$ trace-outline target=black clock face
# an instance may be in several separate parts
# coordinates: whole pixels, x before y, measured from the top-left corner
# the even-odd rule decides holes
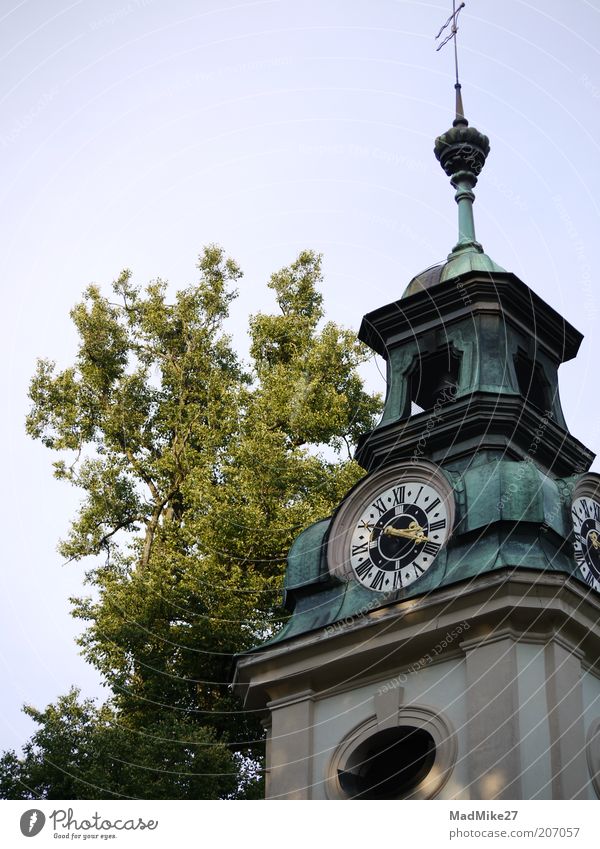
[[[596,591],[600,592],[600,503],[589,497],[579,497],[574,500],[572,507],[572,515],[574,531],[574,553],[581,575],[587,584]]]
[[[352,533],[350,560],[355,577],[368,588],[381,592],[386,592],[403,588],[418,580],[430,567],[450,532],[448,511],[444,500],[434,487],[427,484],[407,480],[381,490],[366,504]]]

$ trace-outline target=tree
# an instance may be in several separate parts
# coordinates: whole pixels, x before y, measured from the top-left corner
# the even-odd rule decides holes
[[[5,798],[93,799],[120,798],[168,799],[173,797],[200,799],[231,795],[239,791],[239,767],[227,745],[218,742],[212,730],[182,717],[173,718],[133,731],[122,724],[122,718],[107,705],[97,708],[91,699],[79,700],[79,690],[75,688],[42,711],[26,706],[25,711],[40,726],[25,746],[23,756],[19,759],[14,752],[6,752],[0,762],[0,797]]]
[[[200,280],[167,302],[167,285],[157,280],[141,291],[125,270],[113,285],[114,302],[90,286],[71,314],[81,341],[74,366],[59,372],[51,361],[41,360],[29,388],[32,404],[26,430],[61,456],[54,464],[55,475],[78,487],[84,494],[83,504],[59,550],[69,561],[95,559],[87,575],[92,595],[73,600],[73,613],[88,625],[80,640],[85,657],[99,669],[112,693],[109,704],[97,710],[71,693],[43,712],[30,712],[41,726],[20,758],[8,752],[3,763],[4,787],[26,775],[18,771],[45,764],[61,735],[71,736],[67,751],[94,750],[93,775],[103,776],[108,748],[125,735],[132,759],[142,740],[137,778],[115,784],[108,792],[150,798],[152,789],[178,799],[206,791],[180,779],[187,763],[185,754],[173,755],[170,771],[153,739],[190,740],[204,747],[202,766],[217,775],[234,771],[233,791],[222,778],[213,780],[209,795],[250,794],[263,735],[256,717],[240,710],[229,689],[234,655],[273,635],[285,615],[278,605],[286,554],[296,534],[306,525],[329,514],[344,493],[363,473],[350,458],[350,447],[370,425],[381,401],[365,392],[357,370],[367,353],[351,333],[323,320],[320,257],[308,251],[270,279],[279,312],[250,318],[250,365],[240,361],[224,328],[240,269],[218,247],[209,246],[199,259]],[[40,795],[53,795],[60,781],[49,768],[46,788]],[[69,798],[86,798],[85,784],[74,781]],[[82,721],[60,726],[54,721],[75,711]]]

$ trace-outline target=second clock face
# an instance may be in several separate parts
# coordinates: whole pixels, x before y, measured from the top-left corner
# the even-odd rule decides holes
[[[574,553],[581,575],[587,584],[600,593],[600,504],[594,499],[590,497],[578,497],[573,501],[572,510],[574,533]]]
[[[364,585],[370,589],[382,592],[402,589],[420,578],[430,567],[450,532],[448,511],[444,500],[435,488],[429,484],[403,479],[401,483],[391,485],[377,493],[365,506],[353,530],[351,540],[350,562],[355,576]]]

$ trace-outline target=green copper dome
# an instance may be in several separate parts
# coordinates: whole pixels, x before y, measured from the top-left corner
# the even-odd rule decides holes
[[[488,273],[505,272],[503,268],[496,263],[486,253],[469,250],[450,254],[446,263],[442,263],[429,267],[414,277],[409,283],[402,296],[407,297],[421,291],[430,289],[438,284],[458,278],[463,275],[473,271]]]

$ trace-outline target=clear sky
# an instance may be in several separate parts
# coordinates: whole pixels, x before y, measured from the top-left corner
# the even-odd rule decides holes
[[[1,336],[3,484],[1,488],[1,748],[20,745],[33,728],[19,710],[24,701],[43,706],[76,682],[87,695],[102,694],[96,674],[78,656],[68,597],[81,593],[84,565],[63,566],[55,548],[78,501],[77,493],[52,478],[50,452],[24,436],[27,386],[38,356],[50,357],[63,367],[71,363],[77,342],[67,313],[88,283],[97,282],[106,291],[123,266],[132,268],[137,283],[161,276],[177,288],[195,280],[195,260],[204,243],[219,242],[246,271],[230,325],[242,353],[248,314],[272,306],[267,277],[307,247],[324,253],[326,316],[356,330],[364,313],[397,298],[416,272],[444,258],[456,240],[456,209],[451,188],[432,153],[433,139],[452,124],[452,46],[436,54],[433,37],[451,10],[451,2],[412,0],[35,0],[0,0],[0,231],[3,235]],[[471,123],[490,136],[492,151],[476,191],[476,233],[493,260],[514,272],[586,335],[578,359],[561,368],[562,402],[572,434],[600,453],[598,382],[600,301],[596,260],[600,231],[600,0],[466,0],[459,37],[465,110]]]

